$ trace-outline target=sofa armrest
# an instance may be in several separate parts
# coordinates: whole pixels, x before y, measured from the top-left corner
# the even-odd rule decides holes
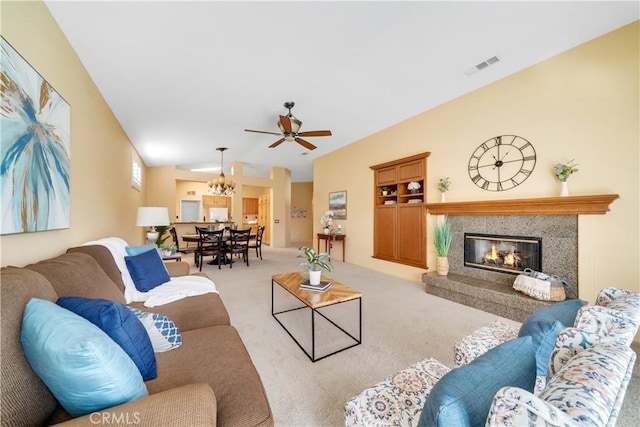
[[[134,425],[140,427],[156,427],[161,425],[174,426],[180,425],[191,426],[216,426],[217,412],[216,398],[210,386],[202,383],[185,385],[151,395],[141,399],[76,418],[56,425],[67,427],[95,425]]]
[[[190,270],[189,263],[182,261],[177,262],[165,262],[165,265],[171,277],[176,277],[189,275]]]
[[[503,343],[518,337],[518,330],[499,321],[495,321],[478,329],[471,334],[460,339],[454,345],[454,361],[457,366],[463,366],[495,347]]]
[[[575,424],[575,421],[559,409],[552,406],[528,391],[515,387],[502,387],[494,397],[486,422],[487,427],[500,425],[505,426],[570,426]]]

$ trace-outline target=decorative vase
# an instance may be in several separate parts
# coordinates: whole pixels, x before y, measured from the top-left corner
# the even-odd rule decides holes
[[[328,232],[330,231],[329,228],[325,227],[323,230],[323,232],[325,235],[330,233]]]
[[[438,275],[445,276],[448,274],[449,268],[448,257],[442,257],[438,256],[436,262],[436,271]]]
[[[564,197],[569,196],[568,182],[566,181],[562,182],[561,183],[561,188],[560,197]]]
[[[321,280],[321,270],[313,271],[315,270],[310,270],[309,273],[309,280],[311,285],[319,285]]]
[[[440,201],[442,203],[446,202],[446,198],[445,194],[446,194],[445,192],[441,192],[441,196]]]

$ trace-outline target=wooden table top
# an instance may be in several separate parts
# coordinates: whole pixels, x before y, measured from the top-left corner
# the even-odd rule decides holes
[[[331,282],[331,285],[328,290],[324,292],[308,291],[299,289],[299,285],[304,281],[298,272],[290,272],[272,275],[272,280],[304,302],[309,308],[317,308],[355,299],[362,297],[362,293],[355,289],[347,286],[333,279],[322,276],[320,281]]]

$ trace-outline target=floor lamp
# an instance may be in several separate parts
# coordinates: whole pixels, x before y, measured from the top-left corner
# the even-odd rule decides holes
[[[166,226],[170,225],[168,210],[166,207],[138,207],[136,225],[144,227],[148,226],[152,228],[147,234],[147,239],[155,243],[159,236],[159,232],[154,228],[157,226]]]

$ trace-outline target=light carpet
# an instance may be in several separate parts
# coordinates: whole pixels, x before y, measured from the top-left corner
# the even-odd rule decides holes
[[[271,248],[263,245],[263,261],[251,253],[249,267],[237,260],[231,268],[206,265],[202,268],[214,281],[229,312],[232,325],[237,328],[262,379],[274,416],[275,426],[344,426],[343,406],[347,400],[396,372],[430,356],[449,366],[453,366],[453,346],[456,341],[495,319],[519,328],[520,323],[427,294],[423,284],[401,279],[337,260],[333,261],[334,270],[327,276],[363,292],[363,344],[313,363],[309,359],[271,315],[271,275],[279,273],[298,270],[297,248]],[[640,404],[640,375],[637,361],[632,383],[628,389],[624,407],[617,426],[640,426],[638,411]],[[325,312],[351,331],[357,328],[357,302],[347,302]],[[287,321],[296,337],[307,347],[310,343],[311,329],[309,312],[305,315],[298,311]],[[317,347],[320,354],[342,344],[343,336],[331,333],[327,323],[318,325]],[[296,305],[276,284],[276,308]],[[196,272],[192,257],[185,258]]]

